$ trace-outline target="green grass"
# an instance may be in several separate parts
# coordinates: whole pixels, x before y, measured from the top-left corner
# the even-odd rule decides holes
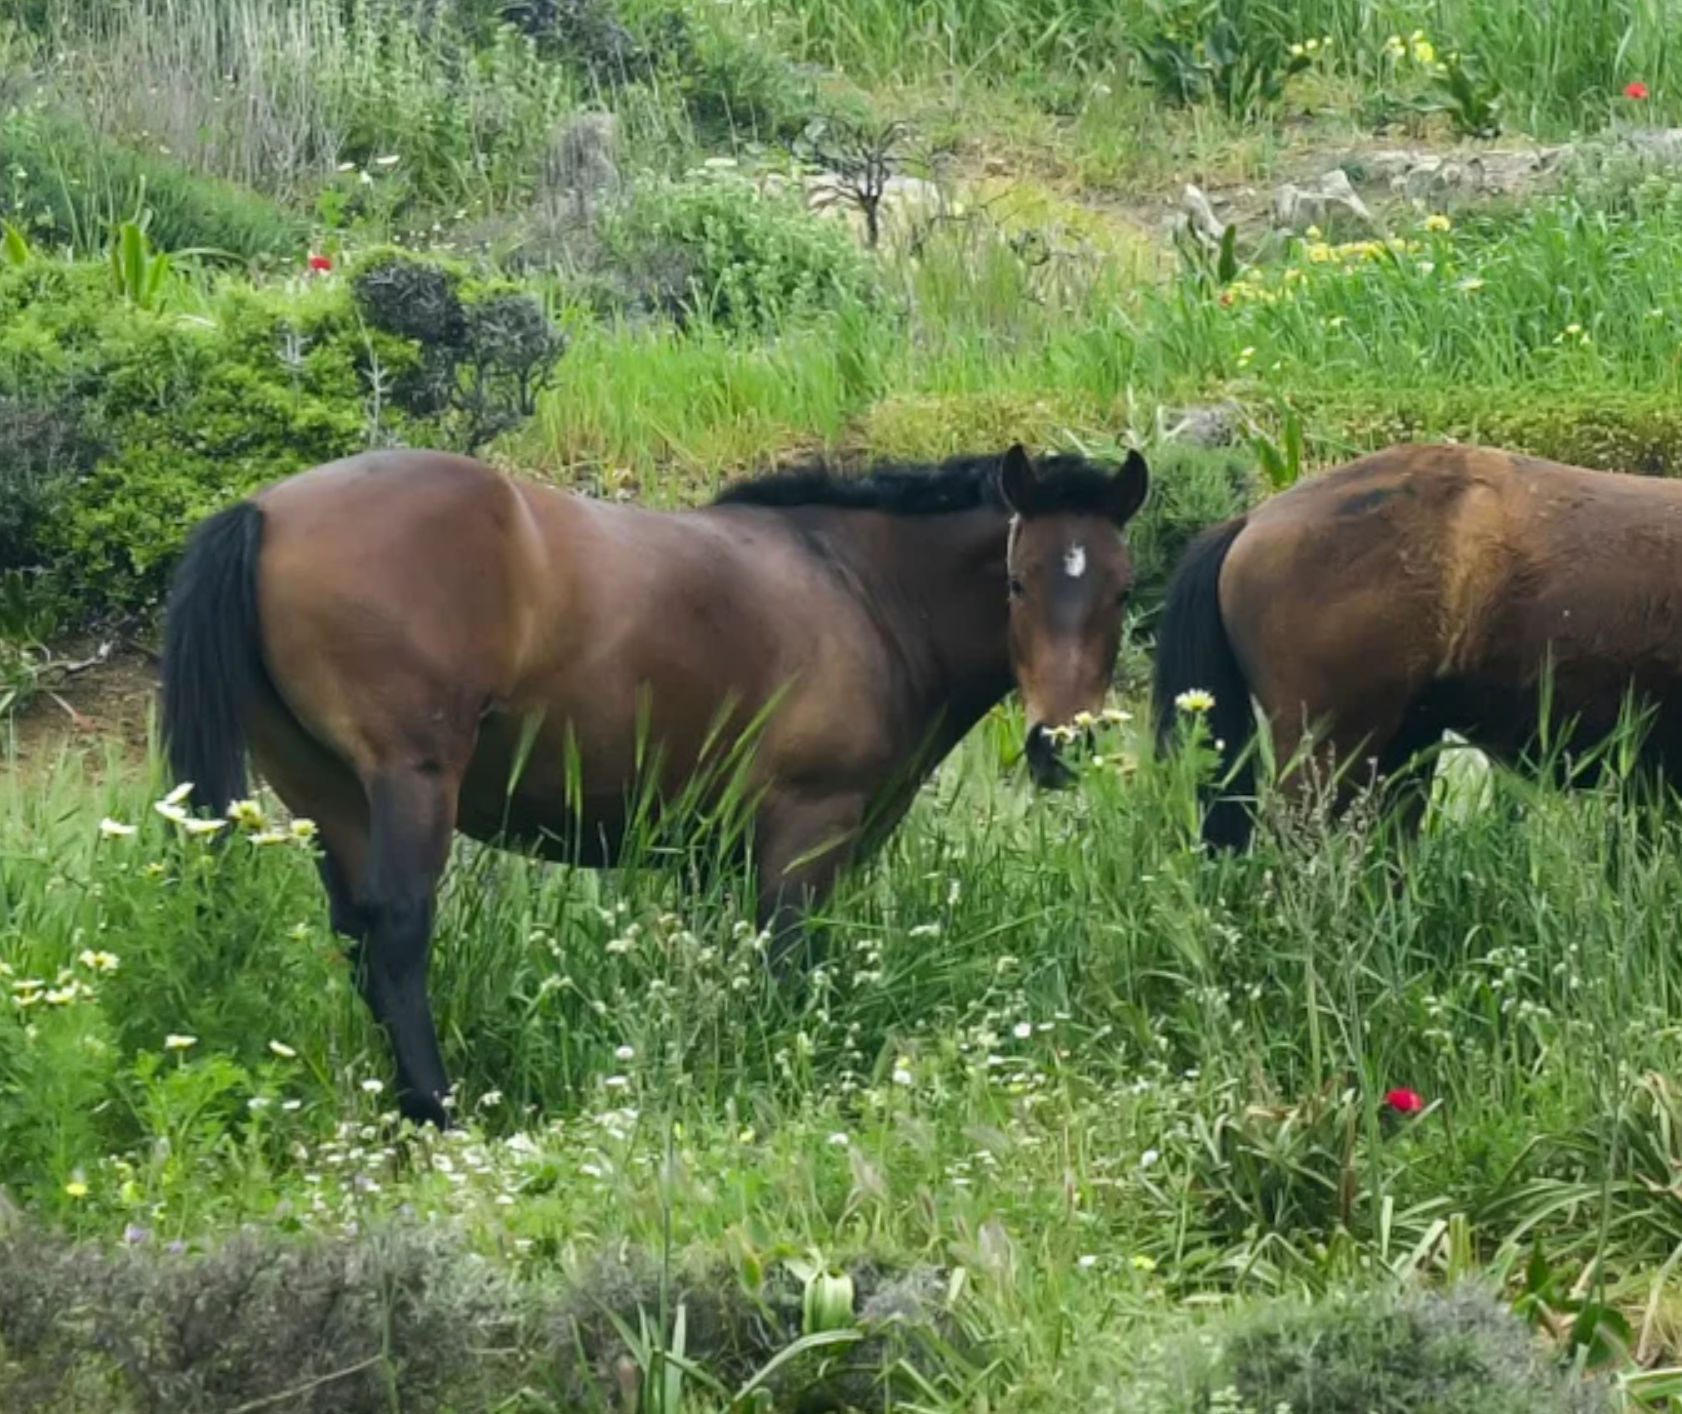
[[[930,456],[1011,439],[1108,441],[1152,432],[1158,406],[1234,397],[1268,428],[1295,404],[1321,457],[1330,459],[1399,437],[1492,434],[1512,448],[1617,469],[1674,467],[1682,447],[1670,408],[1679,388],[1676,339],[1682,324],[1682,253],[1674,215],[1682,188],[1654,180],[1604,201],[1569,194],[1509,215],[1406,216],[1392,238],[1335,245],[1311,237],[1257,246],[1235,283],[1225,288],[1183,275],[1163,280],[1071,245],[1034,264],[1003,226],[966,228],[934,240],[915,264],[890,267],[894,297],[879,315],[858,312],[763,343],[705,329],[693,333],[590,331],[579,341],[535,422],[509,445],[517,462],[541,468],[600,467],[659,497],[658,467],[704,485],[720,469],[762,465],[793,448],[858,441],[881,453]]]
[[[220,853],[150,811],[159,787],[118,775],[97,786],[70,760],[46,789],[12,794],[0,819],[0,940],[10,1004],[0,1022],[1,1139],[10,1193],[36,1215],[91,1238],[135,1228],[191,1242],[238,1222],[327,1232],[406,1209],[447,1217],[529,1276],[622,1239],[693,1262],[763,1263],[804,1250],[966,1268],[975,1286],[965,1310],[996,1351],[979,1388],[1001,1407],[1083,1408],[1081,1388],[1127,1373],[1130,1323],[1207,1298],[1323,1289],[1364,1274],[1521,1273],[1534,1238],[1564,1274],[1639,1309],[1682,1230],[1667,1188],[1682,1100],[1662,1078],[1682,1066],[1681,975],[1667,921],[1682,904],[1676,831],[1601,793],[1571,798],[1498,777],[1490,808],[1440,820],[1404,863],[1372,829],[1291,828],[1240,861],[1205,858],[1190,842],[1194,808],[1186,766],[1137,759],[1131,728],[1115,731],[1073,795],[1036,799],[1000,768],[1015,727],[1001,716],[960,752],[882,859],[827,908],[830,956],[804,993],[768,981],[732,883],[696,895],[662,874],[582,875],[464,846],[446,899],[433,974],[440,1025],[470,1128],[452,1141],[382,1139],[386,1059],[339,962],[304,846],[235,839]],[[1401,1084],[1429,1097],[1427,1114],[1398,1122],[1381,1096]],[[129,836],[102,835],[101,818],[139,827]],[[1062,1345],[1079,1353],[1052,1379]]]

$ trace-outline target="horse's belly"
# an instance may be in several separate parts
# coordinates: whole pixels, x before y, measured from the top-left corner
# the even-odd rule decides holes
[[[726,783],[726,774],[697,764],[698,748],[681,740],[658,750],[651,744],[639,751],[635,737],[613,733],[579,735],[564,729],[539,729],[528,737],[514,717],[492,714],[481,726],[480,738],[463,783],[457,815],[458,829],[474,838],[529,849],[551,859],[593,867],[611,867],[621,859],[631,836],[651,830],[659,816],[659,802],[713,803]]]

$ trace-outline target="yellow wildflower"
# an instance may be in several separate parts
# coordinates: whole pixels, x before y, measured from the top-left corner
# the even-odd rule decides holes
[[[1452,222],[1445,214],[1433,213],[1426,217],[1424,224],[1424,229],[1429,232],[1445,232],[1451,229]]]
[[[86,1197],[89,1191],[87,1183],[79,1177],[72,1179],[64,1185],[64,1192],[73,1199],[80,1199]]]

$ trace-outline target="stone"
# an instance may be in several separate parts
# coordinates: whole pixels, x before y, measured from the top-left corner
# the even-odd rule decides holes
[[[1231,445],[1236,442],[1242,422],[1242,411],[1238,403],[1230,401],[1216,404],[1194,405],[1176,409],[1161,409],[1158,414],[1158,426],[1161,438],[1203,448],[1217,448]]]
[[[878,217],[881,239],[886,243],[905,239],[951,209],[939,184],[919,177],[898,174],[886,178],[878,206]],[[807,207],[815,213],[845,220],[863,241],[867,228],[865,213],[851,194],[844,178],[832,172],[821,172],[808,177],[804,184]]]
[[[1628,131],[1622,140],[1638,153],[1662,166],[1682,165],[1682,128],[1639,128]]]
[[[1200,237],[1218,245],[1223,236],[1226,224],[1216,216],[1211,201],[1201,188],[1194,184],[1187,184],[1184,189],[1182,203],[1193,231]]]
[[[1324,229],[1353,221],[1363,227],[1372,228],[1375,224],[1372,214],[1355,190],[1343,168],[1333,168],[1308,187],[1286,182],[1276,189],[1273,198],[1273,220],[1276,227],[1302,233],[1312,226]]]

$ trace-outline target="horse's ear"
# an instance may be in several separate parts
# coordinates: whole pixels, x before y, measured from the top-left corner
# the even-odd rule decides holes
[[[1037,473],[1024,447],[1017,442],[1003,455],[998,474],[999,492],[1007,507],[1015,514],[1026,517],[1031,515],[1037,482]]]
[[[1118,527],[1126,524],[1138,511],[1146,499],[1150,483],[1149,470],[1145,459],[1137,449],[1130,449],[1123,466],[1112,479],[1106,507],[1107,515]]]

